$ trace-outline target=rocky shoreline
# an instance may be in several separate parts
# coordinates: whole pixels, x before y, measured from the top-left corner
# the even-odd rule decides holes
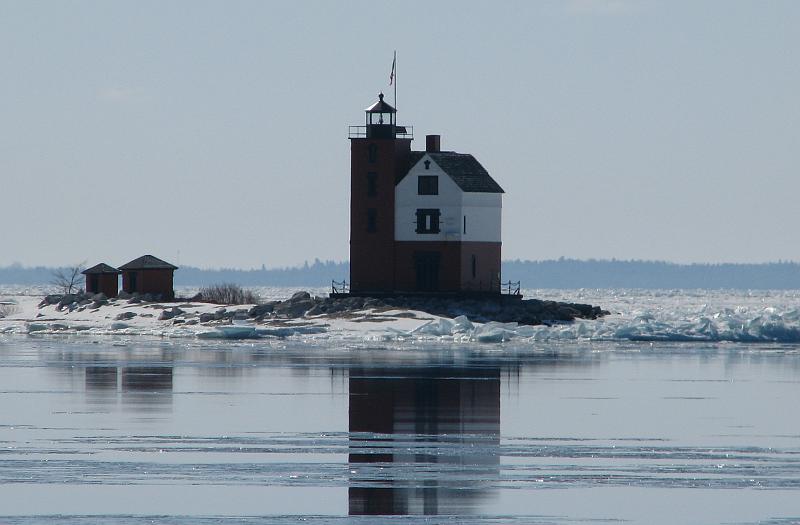
[[[293,320],[307,318],[336,318],[367,310],[375,314],[392,311],[406,310],[423,312],[432,315],[453,318],[464,316],[474,322],[484,323],[491,321],[524,325],[537,325],[570,322],[576,319],[595,319],[610,313],[598,307],[586,304],[503,297],[499,298],[458,298],[417,296],[373,297],[313,297],[308,292],[302,291],[283,301],[271,301],[246,308],[233,305],[221,305],[217,312],[200,314],[196,319],[185,314],[180,305],[195,302],[203,302],[202,296],[166,300],[162,297],[122,293],[117,299],[109,299],[105,295],[83,293],[46,296],[39,305],[40,308],[55,305],[56,310],[78,311],[99,309],[110,302],[150,303],[161,310],[157,320],[191,324],[231,321],[235,319],[265,322],[276,320]]]

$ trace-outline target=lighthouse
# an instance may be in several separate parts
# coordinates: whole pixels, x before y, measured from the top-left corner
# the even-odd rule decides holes
[[[397,125],[397,112],[380,94],[377,102],[365,109],[365,126],[350,126],[349,138],[351,145],[350,266],[351,294],[363,295],[410,294],[500,294],[502,189],[473,155],[441,150],[441,136],[427,135],[425,151],[412,151],[413,128]]]

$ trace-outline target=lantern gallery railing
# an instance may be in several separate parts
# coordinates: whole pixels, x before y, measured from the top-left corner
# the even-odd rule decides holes
[[[345,280],[339,282],[332,280],[331,290],[333,294],[346,294],[350,292],[349,286]]]
[[[349,126],[348,137],[349,139],[358,138],[367,138],[367,126]],[[413,126],[395,126],[395,137],[403,139],[413,139]]]
[[[502,293],[510,295],[520,295],[521,281],[513,282],[509,280],[509,282],[501,283],[502,287]]]

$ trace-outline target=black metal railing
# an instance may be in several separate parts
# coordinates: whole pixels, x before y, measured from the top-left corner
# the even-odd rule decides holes
[[[332,280],[331,289],[332,294],[345,294],[349,293],[350,287],[344,279],[340,282]]]
[[[510,295],[521,295],[521,281],[514,282],[510,281],[501,284],[502,288],[501,292]]]
[[[399,126],[395,126],[395,138],[412,139],[413,141],[413,126]],[[348,134],[348,138],[367,138],[367,126],[349,126]]]

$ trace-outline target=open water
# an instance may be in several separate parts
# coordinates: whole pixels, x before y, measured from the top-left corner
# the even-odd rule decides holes
[[[350,343],[297,337],[237,341],[45,335],[0,335],[0,524],[204,524],[209,523],[414,524],[463,523],[472,524],[665,523],[783,524],[800,522],[800,345],[777,338],[773,342],[582,339],[543,341],[521,339],[495,345],[437,340]],[[731,315],[746,315],[732,306]]]

